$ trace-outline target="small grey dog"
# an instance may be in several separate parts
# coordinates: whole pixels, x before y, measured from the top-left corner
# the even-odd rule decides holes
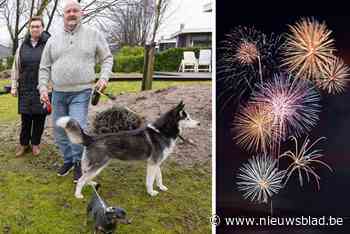
[[[106,202],[101,198],[97,191],[99,187],[99,184],[97,184],[96,187],[92,185],[94,193],[87,207],[87,212],[88,220],[91,219],[93,220],[94,233],[106,233],[111,234],[115,232],[117,228],[118,223],[130,224],[131,222],[127,217],[126,212],[123,208],[108,206]]]
[[[90,184],[95,183],[91,180],[100,173],[108,164],[111,159],[128,160],[143,160],[147,161],[147,168],[146,185],[147,191],[152,197],[159,193],[153,189],[154,180],[161,191],[168,191],[167,187],[163,185],[160,166],[172,151],[178,138],[181,138],[181,132],[182,128],[194,128],[200,125],[198,121],[191,119],[190,115],[185,111],[183,102],[180,102],[178,105],[162,115],[154,122],[144,127],[134,130],[115,133],[101,134],[97,136],[90,136],[85,133],[77,121],[69,117],[62,117],[57,121],[56,125],[64,128],[71,142],[77,144],[82,144],[84,147],[81,164],[82,168],[82,175],[77,184],[75,192],[76,198],[84,198],[81,192],[84,185],[88,183]]]

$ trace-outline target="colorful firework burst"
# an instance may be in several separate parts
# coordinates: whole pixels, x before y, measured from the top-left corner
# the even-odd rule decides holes
[[[350,70],[348,66],[344,63],[342,59],[341,59],[337,57],[333,59],[331,63],[326,65],[324,70],[322,74],[321,73],[321,78],[316,81],[316,85],[321,89],[325,91],[330,94],[338,94],[342,93],[345,89],[349,80],[347,78],[350,74],[349,72]]]
[[[298,136],[305,132],[309,131],[314,126],[315,126],[318,120],[318,114],[320,111],[320,107],[319,103],[320,99],[320,95],[312,85],[307,80],[295,79],[289,75],[282,74],[280,75],[275,75],[272,80],[263,84],[258,87],[258,91],[254,92],[251,99],[251,102],[264,106],[270,110],[273,117],[273,125],[276,131],[274,131],[275,137],[279,139],[275,142],[286,139],[291,132],[294,132]]]
[[[223,109],[227,103],[233,99],[239,100],[244,94],[248,94],[253,90],[255,83],[261,81],[263,77],[269,77],[274,73],[280,71],[281,48],[283,44],[282,37],[275,34],[272,34],[268,36],[252,27],[246,27],[238,26],[226,36],[225,40],[221,42],[221,46],[219,49],[219,55],[217,72],[218,92],[219,92],[218,101],[223,103],[222,108]]]
[[[240,110],[236,116],[233,122],[233,130],[235,134],[234,139],[241,146],[249,151],[261,152],[267,153],[267,151],[271,145],[273,125],[272,126],[273,119],[271,113],[271,111],[264,106],[255,104],[249,104]]]
[[[333,58],[332,52],[335,51],[334,45],[334,41],[331,37],[331,32],[327,27],[325,23],[320,23],[316,20],[312,18],[305,18],[302,19],[294,25],[289,25],[290,33],[287,35],[285,48],[283,53],[284,57],[282,66],[286,66],[289,72],[294,74],[298,78],[315,79],[319,77],[320,73],[322,73],[325,65],[330,63]]]
[[[237,49],[236,53],[234,57],[238,60],[239,63],[244,64],[254,64],[260,55],[259,54],[256,44],[252,43],[253,42],[242,41]]]
[[[287,157],[293,160],[286,170],[287,171],[286,176],[287,177],[284,183],[286,185],[294,171],[298,172],[299,181],[301,186],[303,186],[303,180],[302,171],[306,175],[308,183],[310,180],[310,176],[313,176],[316,182],[318,190],[320,189],[320,185],[319,181],[321,177],[315,172],[313,164],[317,163],[322,165],[329,169],[332,173],[332,168],[328,164],[318,159],[322,157],[321,150],[312,150],[311,148],[317,144],[320,140],[325,139],[324,137],[319,138],[314,142],[310,145],[310,140],[306,137],[300,149],[299,150],[297,138],[293,136],[292,139],[295,144],[295,152],[288,151],[279,156],[279,158]]]
[[[285,175],[285,171],[279,171],[277,167],[276,168],[277,161],[271,157],[266,155],[261,156],[256,156],[248,160],[248,163],[243,164],[236,178],[242,180],[237,183],[239,191],[243,192],[244,199],[249,199],[253,202],[255,201],[261,203],[267,203],[268,199],[272,197],[275,193],[276,195],[282,187],[282,180]]]

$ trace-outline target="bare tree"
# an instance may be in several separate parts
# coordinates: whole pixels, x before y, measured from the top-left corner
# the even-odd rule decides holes
[[[4,6],[7,1],[8,0],[1,0],[0,3],[0,8]]]
[[[152,89],[152,84],[154,72],[155,49],[155,38],[157,34],[162,23],[164,22],[165,14],[169,7],[171,0],[156,0],[154,11],[153,20],[152,25],[153,23],[153,26],[150,40],[145,46],[144,68],[143,75],[142,86],[142,90],[148,90]],[[144,1],[148,2],[148,0]]]
[[[145,8],[144,0],[134,0],[127,3],[116,6],[110,8],[105,12],[105,16],[96,20],[99,26],[108,36],[109,42],[118,44],[119,46],[128,45],[132,46],[141,45],[143,46],[149,34],[152,17],[152,15],[147,12]]]
[[[30,18],[34,15],[42,15],[44,11],[52,0],[17,0],[15,1],[5,1],[3,6],[4,8],[2,13],[2,17],[5,21],[12,43],[12,53],[15,54],[18,46],[19,40],[24,31],[25,30]]]
[[[52,22],[57,10],[59,0],[54,0],[54,4],[52,9],[50,13],[48,10],[48,19],[49,19],[47,24],[46,31],[49,31],[49,29],[51,25]]]
[[[61,0],[0,0],[0,9],[1,7],[0,16],[7,27],[12,43],[13,55],[18,47],[18,42],[23,36],[26,31],[27,25],[31,16],[38,15],[47,17],[48,21],[46,28],[46,32],[49,30],[56,16],[63,16],[63,6]],[[82,23],[94,23],[97,19],[102,20],[106,15],[106,11],[111,12],[111,9],[115,9],[121,5],[130,2],[130,0],[78,0],[82,7],[84,14],[82,18]]]
[[[115,6],[117,6],[123,3],[130,1],[131,0],[77,0],[80,4],[82,7],[83,14],[82,19],[82,23],[89,23],[97,18],[102,18],[106,16],[105,11]],[[63,9],[62,7],[57,10],[58,15],[62,17],[63,17]]]

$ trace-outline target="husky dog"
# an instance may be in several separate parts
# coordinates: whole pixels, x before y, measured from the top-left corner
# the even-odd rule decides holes
[[[123,208],[108,206],[106,202],[101,198],[97,191],[100,185],[95,186],[97,187],[93,186],[93,195],[87,207],[87,212],[88,218],[92,219],[93,223],[94,233],[108,233],[112,234],[116,231],[118,223],[130,224],[131,222],[127,217],[126,212]]]
[[[155,180],[157,185],[161,191],[165,191],[169,189],[163,185],[160,165],[171,153],[180,134],[182,128],[194,128],[199,126],[199,122],[190,118],[189,114],[185,110],[182,100],[178,105],[162,115],[162,116],[152,123],[144,127],[134,130],[115,133],[102,134],[97,136],[92,136],[85,134],[77,121],[69,117],[62,117],[57,121],[56,125],[64,128],[71,142],[77,144],[81,144],[85,146],[83,152],[81,164],[82,168],[82,175],[77,184],[75,194],[76,198],[84,198],[81,192],[84,185],[93,183],[92,179],[100,173],[107,165],[111,159],[128,160],[147,160],[146,190],[152,196],[156,196],[159,192],[153,189],[153,184]]]

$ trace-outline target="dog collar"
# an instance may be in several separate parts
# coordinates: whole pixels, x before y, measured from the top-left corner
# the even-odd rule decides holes
[[[160,131],[155,127],[151,124],[147,124],[147,127],[151,129],[160,134]]]

